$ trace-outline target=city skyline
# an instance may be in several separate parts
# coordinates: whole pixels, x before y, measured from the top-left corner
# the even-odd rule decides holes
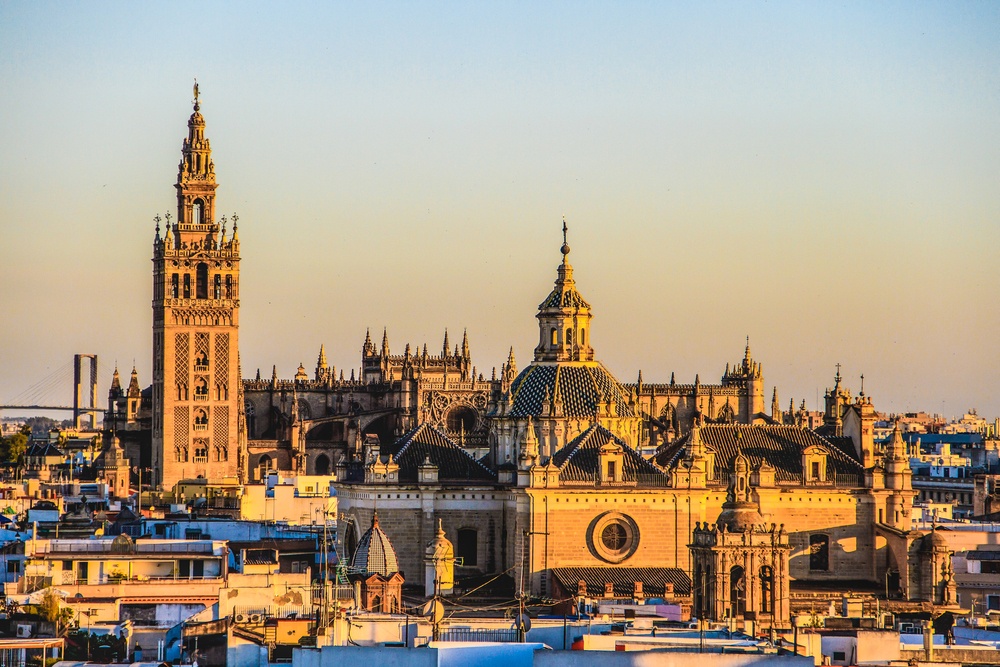
[[[408,343],[438,349],[446,326],[456,342],[467,327],[474,361],[485,376],[504,361],[510,345],[523,365],[537,342],[535,311],[554,279],[565,214],[579,290],[595,308],[595,354],[623,381],[670,381],[714,381],[742,355],[745,336],[785,408],[791,397],[815,410],[839,363],[856,394],[861,373],[878,410],[1000,414],[995,385],[1000,359],[989,335],[1000,323],[996,274],[990,251],[998,239],[1000,133],[995,36],[1000,10],[979,4],[828,8],[820,5],[584,6],[552,4],[475,11],[457,4],[272,8],[184,5],[155,8],[110,4],[45,11],[45,6],[0,6],[0,74],[15,93],[0,102],[7,123],[0,131],[3,229],[8,252],[0,267],[6,315],[0,328],[0,398],[13,397],[79,352],[96,353],[128,372],[134,357],[143,387],[150,382],[150,258],[155,214],[176,213],[173,186],[194,76],[198,76],[219,184],[219,211],[239,213],[243,261],[241,349],[243,377],[277,370],[288,379],[301,361],[311,374],[321,343],[338,369],[357,367],[366,327],[379,337],[385,325],[394,352]],[[193,13],[203,29],[183,36]]]

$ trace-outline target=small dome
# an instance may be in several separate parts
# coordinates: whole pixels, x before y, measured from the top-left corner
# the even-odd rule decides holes
[[[372,520],[372,527],[361,536],[351,564],[355,571],[367,574],[377,574],[388,577],[399,571],[396,553],[388,537],[379,525],[377,513],[375,513]]]
[[[921,539],[921,551],[944,550],[949,550],[949,543],[940,530],[935,529]]]
[[[721,529],[724,525],[729,532],[745,532],[750,529],[764,526],[765,522],[758,510],[755,503],[727,503],[726,503],[716,522]]]

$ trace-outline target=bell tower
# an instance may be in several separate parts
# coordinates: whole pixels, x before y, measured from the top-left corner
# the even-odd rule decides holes
[[[239,245],[236,214],[232,220],[232,233],[227,238],[226,219],[215,221],[215,171],[200,105],[199,89],[195,82],[193,105],[177,177],[177,212],[175,222],[167,213],[165,233],[161,239],[159,215],[153,247],[153,482],[164,490],[170,490],[178,480],[202,476],[206,478],[243,477],[241,450],[245,443],[240,431],[241,384],[238,350],[239,278]]]
[[[563,260],[557,270],[557,277],[554,288],[540,305],[536,317],[539,322],[540,337],[538,346],[534,349],[534,358],[536,362],[594,361],[594,352],[589,340],[589,333],[592,316],[590,307],[577,290],[573,275],[573,269],[568,260],[570,249],[567,239],[567,226],[564,218],[563,223],[563,236],[564,242],[560,250]]]

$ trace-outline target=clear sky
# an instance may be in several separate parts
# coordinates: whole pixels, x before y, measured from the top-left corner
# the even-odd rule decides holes
[[[176,171],[196,76],[217,172],[219,212],[239,212],[242,247],[241,338],[243,372],[292,376],[300,361],[312,372],[321,342],[338,368],[357,366],[366,327],[379,337],[386,325],[394,352],[409,342],[439,349],[445,326],[456,341],[467,326],[474,362],[487,377],[512,345],[522,368],[537,341],[535,310],[555,279],[562,215],[567,217],[578,288],[594,307],[593,343],[598,356],[622,381],[644,380],[717,382],[726,364],[742,357],[745,335],[783,404],[804,398],[813,409],[839,363],[856,393],[861,372],[878,409],[1000,415],[1000,275],[1000,2],[470,3],[0,2],[0,402],[15,397],[81,352],[102,355],[102,403],[116,358],[124,373],[135,359],[143,386],[150,381],[152,217],[174,209]]]

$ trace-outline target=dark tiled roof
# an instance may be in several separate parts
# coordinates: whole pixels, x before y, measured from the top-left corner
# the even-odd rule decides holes
[[[418,468],[427,458],[438,467],[438,480],[443,481],[496,481],[496,474],[447,437],[440,431],[424,422],[404,435],[392,445],[391,451],[395,463],[399,465],[399,480],[406,482],[415,482],[418,478]]]
[[[584,481],[591,482],[599,478],[599,451],[611,441],[620,446],[623,451],[622,471],[623,477],[622,481],[632,482],[637,481],[639,475],[661,475],[663,474],[647,461],[627,444],[602,426],[594,424],[552,456],[552,463],[560,469],[559,481]]]
[[[590,308],[590,304],[585,301],[578,291],[574,288],[562,289],[558,285],[553,290],[539,306],[539,310],[550,308]]]
[[[25,456],[30,457],[64,457],[65,455],[58,447],[51,443],[42,443],[38,444],[34,444],[25,451]]]
[[[815,445],[827,452],[829,469],[837,476],[848,476],[847,481],[859,486],[863,485],[863,466],[841,448],[845,443],[834,444],[811,430],[789,425],[708,424],[700,428],[702,442],[716,453],[715,469],[717,480],[724,479],[739,454],[743,454],[749,461],[751,468],[755,468],[765,461],[775,468],[776,481],[800,481],[802,477],[802,453],[805,448]],[[658,449],[653,459],[662,467],[672,469],[683,456],[691,435],[687,435]]]
[[[511,408],[508,414],[513,417],[535,417],[543,414],[543,405],[546,395],[562,400],[563,415],[569,417],[594,417],[599,402],[616,402],[619,416],[635,416],[629,404],[628,395],[623,386],[598,362],[567,362],[556,364],[530,364],[511,384]]]
[[[634,591],[634,582],[643,583],[643,593],[645,597],[663,597],[665,590],[665,584],[673,584],[675,595],[689,595],[691,586],[689,576],[680,568],[650,568],[614,566],[608,567],[552,568],[551,572],[566,593],[575,594],[578,588],[578,581],[586,582],[588,596],[600,597],[604,595],[606,583],[611,582],[615,596],[631,597]]]

